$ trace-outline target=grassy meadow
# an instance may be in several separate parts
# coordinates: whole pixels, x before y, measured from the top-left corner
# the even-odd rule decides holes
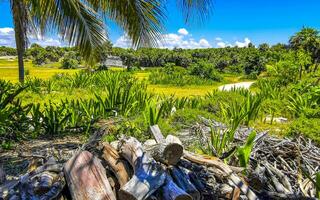
[[[71,69],[69,70],[59,69],[60,62],[54,63],[46,64],[40,67],[34,66],[31,61],[27,60],[25,62],[25,73],[28,77],[32,78],[33,77],[44,79],[46,80],[50,78],[56,74],[63,73],[73,74],[74,73],[80,70],[77,69]],[[0,59],[0,78],[4,80],[7,80],[13,82],[18,82],[18,63],[16,59],[2,59],[4,58]]]

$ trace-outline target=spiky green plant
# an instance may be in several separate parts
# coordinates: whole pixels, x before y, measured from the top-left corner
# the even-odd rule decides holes
[[[256,132],[254,131],[252,131],[248,136],[246,140],[246,143],[242,146],[240,146],[237,150],[237,156],[241,167],[247,168],[247,166],[248,166],[251,153],[254,143],[255,138],[256,136]]]
[[[68,123],[69,117],[70,119],[71,114],[67,112],[67,111],[65,107],[66,106],[56,105],[50,102],[48,104],[44,104],[44,106],[41,119],[42,117],[43,122],[42,122],[45,133],[46,134],[53,136],[61,135],[65,133]]]
[[[160,119],[163,114],[163,110],[164,108],[163,104],[158,104],[151,102],[146,107],[144,112],[143,113],[145,121],[145,124],[146,122],[147,126],[150,126],[158,124]]]

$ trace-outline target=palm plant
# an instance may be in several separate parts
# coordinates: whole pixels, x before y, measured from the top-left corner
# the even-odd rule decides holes
[[[27,33],[39,33],[43,35],[47,32],[58,32],[62,39],[79,48],[81,55],[88,61],[93,61],[96,49],[100,49],[107,37],[104,26],[103,19],[109,19],[116,22],[119,26],[123,28],[127,34],[132,40],[133,46],[155,46],[161,36],[164,22],[166,1],[160,0],[119,0],[115,1],[107,0],[65,0],[61,1],[47,0],[10,0],[11,10],[13,17],[14,26],[19,68],[19,81],[24,82],[24,68],[23,57],[28,44]],[[186,21],[193,19],[193,15],[199,15],[202,20],[209,14],[212,0],[179,0],[180,7],[184,14]]]

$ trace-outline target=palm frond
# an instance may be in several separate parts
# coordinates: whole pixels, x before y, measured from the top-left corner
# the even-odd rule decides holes
[[[213,0],[177,0],[177,5],[182,11],[183,16],[184,14],[185,21],[186,23],[190,21],[198,21],[202,22],[209,17],[209,16],[212,12],[213,8]]]
[[[30,6],[30,12],[33,21],[40,30],[40,32],[43,36],[46,32],[58,32],[58,33],[62,40],[69,42],[69,44],[79,47],[80,52],[85,59],[88,60],[92,57],[94,49],[101,46],[106,40],[106,34],[104,25],[98,13],[94,10],[91,7],[86,1],[76,0],[29,0],[28,2]]]
[[[157,46],[159,45],[159,40],[161,40],[161,34],[164,29],[163,24],[165,17],[164,10],[165,12],[165,7],[162,0],[119,0],[115,1],[105,0],[87,0],[94,8],[97,12],[102,13],[105,18],[110,19],[116,22],[119,26],[123,28],[127,35],[132,39],[132,43],[134,47]]]

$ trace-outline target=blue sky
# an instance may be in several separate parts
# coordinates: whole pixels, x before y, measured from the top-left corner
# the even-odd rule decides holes
[[[175,47],[190,48],[222,47],[227,46],[246,46],[250,41],[256,45],[266,42],[270,44],[282,43],[286,43],[291,35],[298,31],[304,26],[320,29],[320,13],[319,15],[320,4],[320,0],[215,0],[211,17],[204,23],[199,23],[185,24],[182,16],[177,8],[174,0],[168,0],[167,11],[167,19],[165,24],[166,30],[164,34],[165,42],[160,46],[171,48]],[[1,12],[0,29],[0,45],[5,45],[10,46],[14,45],[12,27],[12,19],[8,0],[2,0],[0,3]],[[115,45],[125,47],[130,44],[130,39],[126,37],[123,31],[112,22],[107,22],[110,39]],[[38,42],[43,45],[63,45],[55,35],[51,35]],[[37,40],[31,39],[32,43]]]

